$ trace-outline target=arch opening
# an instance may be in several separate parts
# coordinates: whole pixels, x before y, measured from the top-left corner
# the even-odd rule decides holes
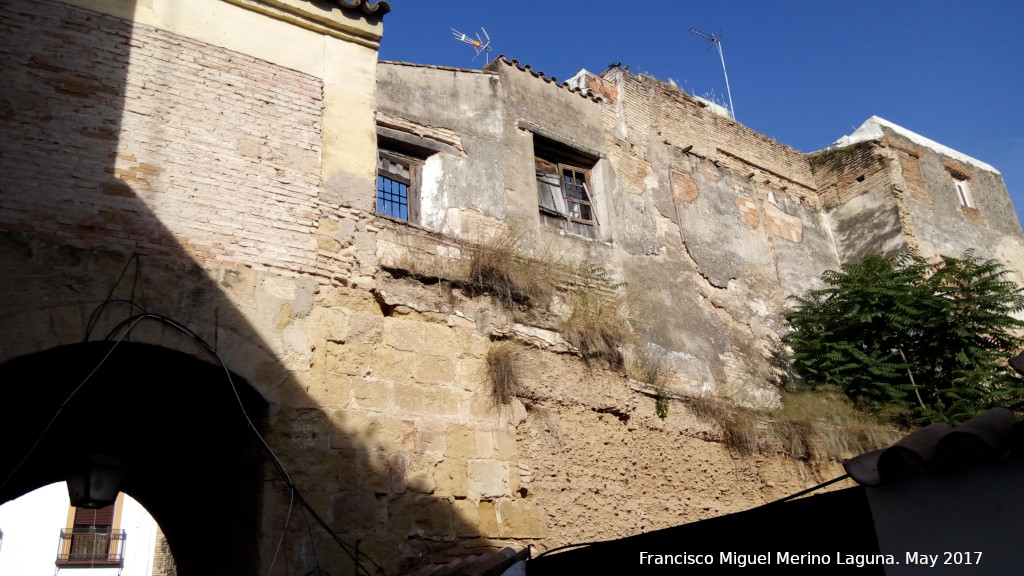
[[[70,478],[81,464],[97,454],[116,458],[125,464],[119,489],[135,498],[157,521],[176,560],[178,575],[255,573],[259,560],[258,546],[265,458],[238,402],[261,431],[268,403],[240,377],[232,376],[238,396],[228,382],[223,368],[174,350],[148,344],[123,342],[111,353],[111,342],[92,342],[58,347],[10,360],[0,366],[0,389],[5,400],[0,407],[0,504],[44,486]],[[87,383],[75,391],[94,369]]]

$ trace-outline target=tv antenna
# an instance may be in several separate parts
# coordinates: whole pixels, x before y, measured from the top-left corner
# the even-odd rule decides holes
[[[485,29],[481,26],[481,31],[483,35],[483,40],[478,32],[474,38],[452,28],[453,37],[457,40],[473,47],[475,51],[474,59],[482,54],[485,54],[485,64],[489,62],[489,55],[492,49],[490,45],[491,41]]]
[[[705,39],[709,44],[717,47],[723,67],[723,71],[725,78],[731,114],[734,121],[736,120],[735,110],[733,105],[725,63],[721,45],[721,36],[718,34],[711,34],[700,31],[694,28],[690,28],[690,32]]]

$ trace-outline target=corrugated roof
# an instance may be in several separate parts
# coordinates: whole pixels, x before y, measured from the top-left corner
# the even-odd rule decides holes
[[[851,477],[860,484],[872,486],[879,485],[905,474],[929,474],[956,467],[972,462],[1001,460],[1019,447],[1024,436],[1024,427],[1017,423],[1013,411],[1003,408],[994,408],[954,428],[948,424],[938,423],[931,424],[910,434],[888,448],[869,452],[846,461],[844,467]]]
[[[521,71],[529,72],[533,76],[572,92],[579,94],[581,97],[589,99],[595,102],[602,102],[603,98],[589,90],[583,90],[577,87],[572,87],[566,82],[559,83],[555,77],[551,76],[547,76],[541,71],[534,71],[530,65],[522,65],[515,59],[509,60],[504,55],[500,55],[495,58],[494,62],[501,62],[514,67]]]
[[[374,15],[379,17],[391,11],[391,5],[386,1],[382,0],[372,4],[369,0],[335,0],[342,9],[359,10],[366,15]]]

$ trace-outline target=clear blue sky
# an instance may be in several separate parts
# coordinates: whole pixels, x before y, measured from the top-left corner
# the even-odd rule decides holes
[[[482,56],[473,61],[473,49],[452,39],[451,28],[474,34],[483,26],[491,37],[495,57],[499,52],[564,81],[582,67],[599,73],[614,61],[662,80],[673,79],[689,93],[725,101],[726,88],[718,53],[688,31],[692,27],[721,35],[737,119],[742,123],[804,153],[822,149],[876,115],[996,167],[1003,175],[1020,217],[1024,208],[1024,2],[1006,0],[974,3],[939,0],[863,0],[859,2],[804,1],[564,0],[389,0],[393,11],[385,16],[380,59],[472,68],[482,67]]]

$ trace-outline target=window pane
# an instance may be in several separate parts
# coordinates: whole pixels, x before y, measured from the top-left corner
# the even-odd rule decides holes
[[[377,212],[383,215],[404,220],[408,220],[408,186],[402,183],[383,176],[378,176],[377,181]]]

